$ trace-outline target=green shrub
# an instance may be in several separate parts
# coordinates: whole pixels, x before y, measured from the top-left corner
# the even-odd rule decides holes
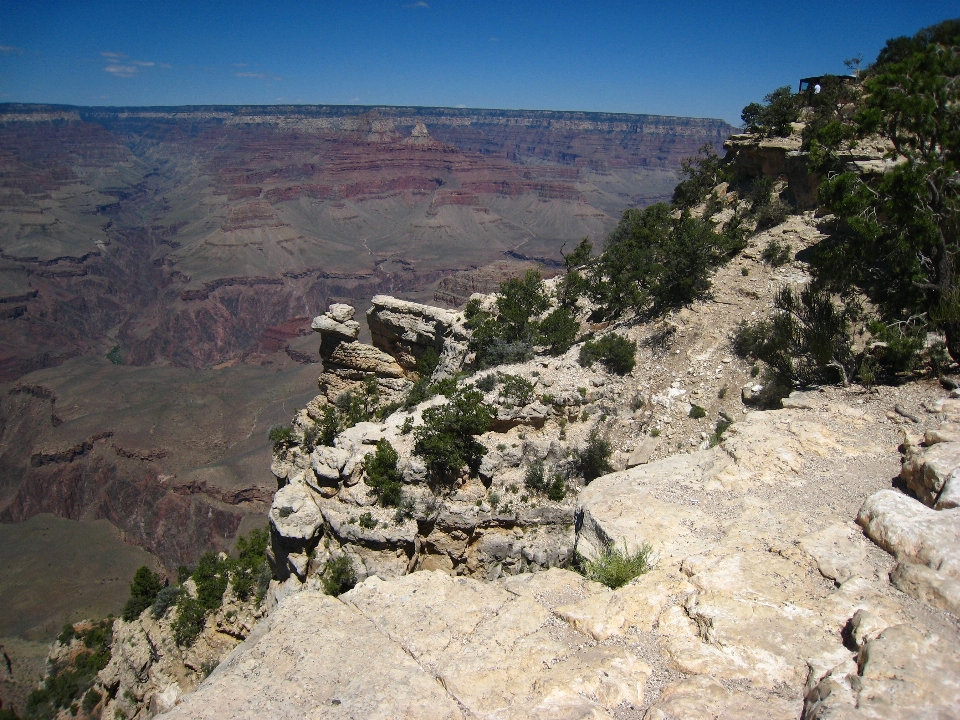
[[[585,446],[574,451],[573,460],[573,465],[576,473],[580,475],[587,484],[599,477],[614,470],[609,461],[612,449],[610,443],[601,437],[595,428],[589,434],[587,442]]]
[[[535,270],[529,270],[523,279],[512,278],[500,284],[494,314],[483,312],[476,301],[470,301],[465,309],[466,325],[472,332],[470,348],[475,354],[475,363],[479,369],[510,363],[520,362],[531,358],[533,354],[533,343],[537,337],[538,325],[533,318],[545,312],[549,303],[540,273]]]
[[[579,363],[585,367],[590,367],[597,359],[611,372],[621,375],[629,373],[635,366],[636,343],[622,336],[610,333],[595,341],[588,341],[582,346],[579,357]]]
[[[368,511],[360,515],[358,522],[361,528],[368,529],[375,529],[378,525],[378,521],[374,519],[371,513]]]
[[[63,626],[60,634],[58,636],[58,642],[63,645],[69,645],[73,638],[76,637],[76,631],[73,625],[68,623]]]
[[[157,621],[164,616],[169,608],[175,606],[179,600],[181,593],[181,587],[171,585],[161,589],[157,595],[152,605],[151,610],[152,617]]]
[[[426,350],[417,360],[416,367],[416,371],[419,377],[430,377],[439,365],[440,357],[436,349],[431,347]]]
[[[322,585],[324,590],[328,595],[337,596],[353,588],[357,582],[357,577],[351,559],[345,554],[327,562],[322,575]]]
[[[474,384],[476,388],[484,392],[490,392],[496,387],[499,381],[499,374],[491,372],[476,380]]]
[[[723,435],[732,423],[729,419],[722,417],[716,423],[715,430],[710,439],[710,446],[713,447],[717,445],[722,441]]]
[[[196,598],[184,593],[177,605],[177,615],[171,624],[174,638],[177,645],[183,647],[190,647],[203,630],[208,612]]]
[[[273,452],[280,453],[290,447],[294,442],[293,430],[291,427],[278,425],[270,428],[268,435],[269,439],[273,445]]]
[[[552,355],[560,355],[566,352],[575,342],[579,331],[579,323],[570,310],[560,306],[547,315],[539,324],[538,329],[539,333],[538,343],[547,347],[548,353]]]
[[[732,179],[723,161],[717,154],[711,144],[705,144],[698,150],[698,156],[682,160],[680,171],[681,180],[674,189],[672,201],[678,208],[693,208],[707,199],[713,189],[721,183]]]
[[[527,405],[533,400],[534,392],[534,384],[520,376],[505,374],[500,374],[500,390],[499,397],[510,407],[514,405],[521,407]]]
[[[81,706],[84,712],[88,714],[92,712],[95,707],[99,704],[102,698],[101,694],[93,688],[90,688],[83,697],[82,704]]]
[[[483,395],[475,389],[464,389],[455,394],[446,404],[426,409],[423,413],[423,424],[414,430],[414,454],[424,459],[433,482],[444,484],[451,483],[465,466],[475,473],[486,450],[474,437],[487,431],[494,416],[493,410],[482,403]]]
[[[695,404],[691,404],[691,408],[688,414],[690,418],[695,419],[700,419],[706,416],[706,410],[702,407]]]
[[[145,566],[141,566],[136,572],[130,587],[130,596],[125,605],[121,616],[123,620],[129,622],[138,618],[142,612],[151,606],[163,586],[158,575]]]
[[[790,261],[790,257],[792,250],[790,245],[782,245],[775,239],[771,239],[765,247],[761,254],[763,261],[774,267],[780,267]]]
[[[630,553],[625,543],[622,551],[611,544],[604,548],[594,560],[586,560],[583,564],[583,573],[587,578],[603,584],[612,589],[616,589],[624,586],[634,579],[648,572],[652,566],[651,561],[652,549],[650,545],[645,543],[635,553]]]
[[[374,491],[382,505],[397,507],[401,504],[403,498],[402,487],[402,473],[397,469],[398,455],[390,442],[382,438],[377,444],[375,453],[367,456],[364,462],[364,466],[367,474],[367,483]]]
[[[269,532],[264,528],[253,529],[247,536],[238,537],[236,547],[237,558],[230,563],[230,582],[233,592],[240,601],[245,601],[253,594],[258,604],[263,600],[271,578],[271,574],[266,555],[266,551],[269,544]]]
[[[722,233],[718,232],[710,220],[693,216],[687,211],[682,211],[676,216],[673,208],[665,203],[659,203],[642,210],[632,209],[625,211],[618,225],[608,238],[605,252],[591,263],[588,273],[588,294],[597,308],[594,314],[598,319],[618,317],[628,310],[637,312],[658,311],[688,303],[702,296],[710,288],[710,274],[713,268],[724,263],[746,245],[740,227],[731,221]]]
[[[775,310],[772,318],[740,323],[734,339],[734,350],[742,356],[762,360],[771,370],[765,374],[765,390],[768,385],[788,394],[794,384],[807,385],[826,382],[840,382],[847,384],[857,364],[850,337],[850,323],[860,315],[859,307],[853,304],[837,306],[827,292],[806,285],[798,294],[789,287],[780,288],[774,299]]]
[[[545,468],[542,460],[538,460],[531,463],[526,470],[524,478],[524,483],[527,489],[533,492],[544,492],[547,488],[547,484],[545,480]]]
[[[112,364],[119,365],[123,365],[123,358],[121,352],[121,346],[118,344],[113,347],[108,353],[106,357]]]
[[[546,489],[547,498],[553,501],[560,502],[566,497],[567,491],[566,484],[561,474],[556,473],[553,480]]]
[[[111,655],[110,645],[112,641],[112,617],[96,623],[81,634],[86,648],[63,663],[54,664],[42,685],[31,692],[26,701],[26,718],[54,718],[60,709],[67,710],[75,707],[79,710],[77,703],[91,688],[95,682],[97,675],[109,662]]]

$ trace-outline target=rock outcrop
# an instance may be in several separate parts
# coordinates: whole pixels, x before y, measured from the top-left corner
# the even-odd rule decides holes
[[[919,437],[906,433],[900,479],[915,498],[892,489],[879,492],[867,499],[859,512],[858,520],[867,535],[896,558],[899,563],[890,578],[899,589],[933,605],[960,616],[960,479],[960,438],[956,435],[960,416],[960,400],[951,398],[937,402],[934,407],[944,422],[926,431],[922,444]]]
[[[260,716],[293,717],[323,709],[324,716],[544,718],[641,716],[648,720],[701,717],[793,719],[951,717],[960,711],[960,664],[955,651],[958,635],[956,621],[898,591],[887,577],[896,564],[860,534],[854,521],[857,505],[893,471],[895,425],[877,434],[877,417],[838,397],[816,392],[791,396],[784,410],[749,414],[730,429],[722,445],[637,466],[596,479],[576,496],[575,549],[588,558],[611,545],[633,550],[648,542],[654,550],[654,568],[616,591],[559,568],[495,578],[456,577],[449,567],[396,563],[396,578],[383,566],[337,600],[318,592],[319,577],[309,574],[302,590],[283,599],[270,619],[168,717]],[[356,553],[404,533],[402,525],[369,530],[355,526],[341,552]],[[317,503],[330,529],[347,526],[321,498]],[[928,527],[917,543],[950,551]],[[892,522],[898,519],[878,500],[896,492],[885,489],[869,500]],[[921,507],[945,519],[951,511]],[[350,674],[353,657],[365,670]],[[420,552],[432,538],[420,537]]]
[[[248,636],[266,614],[266,607],[260,607],[254,597],[240,602],[228,588],[224,595],[224,602],[206,621],[204,629],[188,648],[177,645],[173,625],[177,611],[168,609],[159,619],[154,617],[150,608],[134,621],[114,621],[110,663],[98,674],[97,682],[107,700],[101,716],[113,718],[122,715],[130,720],[140,720],[168,711],[178,703],[183,695],[192,692],[223,659]],[[189,581],[186,585],[189,593],[192,585]]]
[[[330,403],[335,403],[344,393],[357,391],[362,380],[375,379],[378,385],[389,394],[395,394],[406,389],[410,383],[404,380],[406,373],[393,357],[370,345],[356,341],[361,327],[353,318],[356,309],[346,304],[332,304],[326,313],[314,319],[311,326],[314,331],[320,333],[321,339],[319,353],[323,363],[323,372],[319,380],[319,387]]]
[[[436,307],[400,300],[386,295],[376,295],[371,302],[371,307],[367,313],[367,321],[372,337],[373,345],[394,357],[400,366],[407,370],[415,370],[419,359],[428,351],[433,351],[441,359],[434,373],[434,379],[444,379],[454,376],[463,366],[467,358],[469,335],[463,324],[462,314]]]

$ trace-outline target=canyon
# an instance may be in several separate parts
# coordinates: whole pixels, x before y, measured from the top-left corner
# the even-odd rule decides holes
[[[320,365],[309,321],[331,302],[349,301],[361,308],[377,293],[458,304],[475,291],[492,291],[502,278],[541,265],[547,275],[562,263],[562,252],[587,235],[599,244],[625,208],[669,198],[680,162],[706,144],[717,149],[734,128],[719,120],[597,113],[429,108],[307,106],[109,108],[0,104],[0,514],[0,522],[18,524],[42,512],[73,520],[107,519],[126,541],[150,551],[169,572],[210,548],[228,549],[237,533],[262,522],[277,482],[269,475],[268,429],[308,403]]]

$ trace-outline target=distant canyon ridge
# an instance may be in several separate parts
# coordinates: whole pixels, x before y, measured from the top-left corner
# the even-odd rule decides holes
[[[0,494],[0,522],[22,521],[42,511],[74,519],[105,518],[171,568],[207,548],[227,546],[246,518],[262,518],[274,490],[266,430],[315,393],[305,378],[318,372],[315,340],[308,331],[310,319],[336,300],[360,306],[376,293],[457,304],[527,264],[554,268],[584,235],[600,244],[625,209],[670,198],[681,160],[707,144],[717,149],[735,129],[721,120],[625,114],[403,107],[307,106],[201,106],[161,108],[102,108],[0,104],[0,384]]]

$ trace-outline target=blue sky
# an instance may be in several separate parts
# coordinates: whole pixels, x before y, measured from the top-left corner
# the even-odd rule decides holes
[[[426,0],[331,2],[153,0],[47,2],[43,0],[0,1],[0,102],[43,102],[88,105],[268,104],[280,103],[367,104],[582,110],[718,117],[737,123],[742,106],[804,75],[844,71],[843,59],[860,53],[870,61],[886,40],[960,14],[960,0],[881,2],[621,2]]]

